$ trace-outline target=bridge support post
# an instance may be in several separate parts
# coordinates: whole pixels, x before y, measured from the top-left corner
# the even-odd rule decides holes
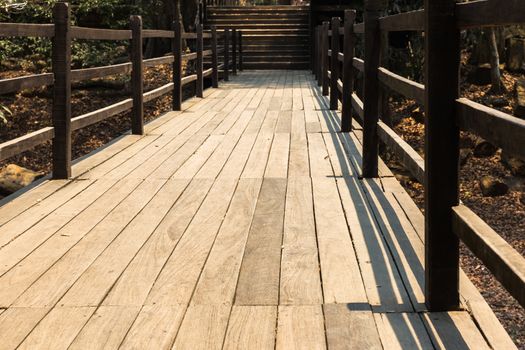
[[[197,77],[196,88],[196,96],[202,99],[203,95],[204,88],[203,65],[203,51],[204,47],[203,38],[203,29],[202,24],[197,24],[196,29],[197,38],[196,49],[197,53],[196,66],[196,73]]]
[[[143,41],[142,32],[142,18],[139,16],[131,16],[130,21],[130,25],[132,34],[131,45],[131,57],[132,63],[131,84],[133,105],[131,125],[132,127],[132,134],[137,135],[144,135],[143,90],[143,49],[142,45]]]
[[[177,20],[174,23],[173,27],[174,33],[173,54],[174,58],[173,69],[173,81],[174,85],[173,96],[173,111],[180,111],[182,108],[182,81],[181,83],[182,75],[182,35],[183,27],[181,22]]]
[[[52,147],[53,179],[67,179],[71,177],[72,152],[71,129],[71,10],[69,4],[60,2],[55,5],[53,14],[55,29],[55,35],[53,39],[52,60],[52,67],[54,75],[52,116],[54,129],[54,135]]]
[[[212,54],[212,87],[214,88],[218,88],[219,86],[219,82],[218,61],[218,57],[217,30],[215,26],[214,25],[211,29],[212,39],[211,38]]]
[[[238,54],[239,52],[238,65],[239,71],[243,71],[243,36],[242,31],[238,31]]]
[[[329,96],[329,84],[328,73],[329,59],[328,61],[329,37],[328,33],[329,31],[329,21],[323,22],[321,38],[322,38],[321,50],[322,54],[321,53],[322,63],[322,96]]]
[[[337,110],[339,105],[339,93],[338,86],[339,74],[339,70],[340,62],[339,64],[340,38],[339,32],[340,24],[340,18],[334,17],[331,22],[332,31],[331,44],[331,61],[330,68],[331,72],[330,85],[330,110]]]
[[[223,75],[224,81],[229,81],[229,77],[230,59],[230,29],[225,29],[224,32],[224,77]]]
[[[353,28],[355,22],[356,14],[356,10],[345,10],[344,29],[344,46],[343,50],[344,54],[343,67],[343,75],[342,80],[343,84],[342,101],[342,117],[341,132],[348,132],[352,131],[352,103],[351,98],[354,86],[354,77],[353,60],[355,53],[355,36]]]
[[[454,0],[425,0],[425,65],[426,69],[425,102],[425,221],[425,288],[426,302],[430,311],[444,311],[457,309],[459,305],[459,240],[452,231],[452,207],[459,204],[458,178],[459,166],[459,129],[455,121],[456,109],[455,101],[459,95],[460,35],[456,25]]]
[[[322,36],[323,28],[320,24],[317,28],[317,46],[316,50],[317,50],[316,54],[317,64],[317,78],[318,86],[322,86],[322,70],[323,64],[322,59],[323,49]]]
[[[365,11],[364,15],[365,27],[365,38],[364,97],[363,144],[363,155],[362,176],[366,178],[373,178],[378,176],[378,140],[377,126],[379,111],[379,87],[378,72],[380,61],[380,55],[381,39],[379,23],[379,18],[384,5],[382,0],[367,0],[365,3]]]

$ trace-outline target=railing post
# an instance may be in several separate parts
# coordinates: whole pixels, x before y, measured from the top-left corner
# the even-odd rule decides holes
[[[219,86],[218,57],[217,30],[215,26],[214,25],[211,29],[211,33],[212,37],[211,41],[212,51],[212,70],[213,68],[212,77],[212,87],[214,88],[218,88]]]
[[[334,16],[331,23],[332,30],[331,47],[331,65],[330,94],[330,110],[337,110],[339,103],[339,92],[338,88],[339,70],[339,61],[338,57],[339,51],[340,39],[339,35],[340,19]]]
[[[196,48],[197,52],[196,67],[197,80],[196,85],[196,96],[202,99],[204,90],[203,65],[203,50],[204,46],[203,41],[203,28],[202,24],[197,24],[196,28],[197,40]]]
[[[232,31],[232,71],[233,75],[237,75],[237,30],[234,28]]]
[[[452,214],[451,207],[459,204],[458,178],[459,160],[459,130],[455,120],[456,111],[455,102],[459,95],[460,34],[457,28],[454,14],[455,0],[425,0],[425,64],[426,68],[425,111],[425,222],[425,289],[426,301],[429,311],[444,311],[457,309],[459,305],[459,241],[452,230]]]
[[[133,104],[131,126],[132,124],[132,134],[137,135],[143,135],[144,131],[143,85],[143,49],[142,45],[143,41],[142,34],[142,18],[139,16],[131,16],[130,21],[130,25],[132,34],[131,45],[131,57],[132,63],[131,84]]]
[[[312,58],[312,72],[314,75],[317,80],[317,54],[318,40],[317,42],[318,36],[318,28],[316,27],[314,27],[313,36],[313,41]]]
[[[177,20],[174,23],[173,27],[174,33],[173,54],[174,58],[173,69],[173,82],[174,86],[173,95],[173,111],[180,111],[182,108],[182,85],[181,81],[182,77],[182,34],[183,28],[181,22]]]
[[[354,77],[353,60],[355,53],[355,36],[353,28],[355,22],[356,14],[356,10],[345,10],[344,29],[344,45],[343,76],[342,80],[343,84],[342,103],[342,113],[341,132],[348,132],[352,131],[352,103],[351,98],[354,87]]]
[[[378,177],[378,141],[377,126],[379,110],[379,87],[378,72],[380,61],[380,49],[381,45],[380,41],[381,37],[380,33],[379,20],[382,8],[383,0],[367,0],[365,3],[365,11],[364,15],[365,27],[365,39],[364,96],[363,145],[363,155],[362,176],[366,178]]]
[[[54,75],[52,116],[54,129],[54,137],[52,147],[53,179],[67,179],[71,177],[71,160],[72,156],[71,125],[71,19],[71,12],[69,4],[60,2],[55,5],[53,14],[55,27],[55,35],[53,39],[52,60],[52,66]]]
[[[329,96],[329,89],[328,70],[329,62],[328,58],[329,40],[329,21],[323,22],[322,31],[321,38],[322,36],[322,80],[322,96]]]
[[[224,30],[224,79],[225,81],[229,81],[229,68],[230,64],[229,59],[230,55],[230,30],[229,28]]]
[[[243,37],[242,32],[240,29],[238,32],[238,49],[239,57],[238,61],[239,71],[243,71]]]
[[[317,41],[318,43],[316,55],[317,55],[317,78],[318,86],[322,86],[323,72],[323,42],[322,38],[323,28],[320,24],[317,28]]]

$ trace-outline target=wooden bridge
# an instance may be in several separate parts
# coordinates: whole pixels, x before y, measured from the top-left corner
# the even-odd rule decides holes
[[[525,18],[519,1],[508,1],[517,15],[483,11],[487,21],[469,15],[493,1],[455,5],[450,1],[439,1],[460,8],[455,16],[442,16],[447,7],[427,7],[427,11],[379,19],[377,9],[367,8],[364,25],[354,23],[355,13],[348,10],[343,28],[337,18],[315,29],[312,70],[246,70],[234,76],[239,50],[231,50],[229,28],[183,34],[178,24],[174,31],[142,30],[139,17],[132,18],[132,30],[95,30],[69,26],[67,4],[57,4],[54,27],[0,23],[1,36],[46,35],[55,39],[54,73],[0,81],[1,92],[55,83],[54,126],[0,145],[2,160],[51,138],[54,142],[54,179],[48,178],[4,201],[0,211],[0,349],[124,348],[141,349],[511,349],[516,347],[486,302],[457,264],[458,244],[460,237],[487,265],[504,286],[524,305],[524,259],[457,199],[457,172],[453,177],[458,125],[518,154],[523,154],[525,122],[462,99],[444,88],[457,80],[456,43],[443,40],[457,37],[457,30],[441,30],[445,17],[455,26],[517,23]],[[379,67],[376,33],[380,30],[426,30],[428,56],[442,59],[438,77],[438,62],[429,59],[427,89]],[[379,82],[412,98],[427,101],[427,119],[440,118],[427,126],[427,164],[377,116]],[[86,115],[70,118],[70,81],[132,71],[133,88],[131,99]],[[71,72],[69,64],[71,37],[132,40],[132,63]],[[71,130],[80,128],[132,108],[132,132],[71,164]],[[426,183],[427,199],[426,219],[375,151],[379,137],[398,154],[417,178]],[[174,63],[174,82],[147,93],[142,92],[142,67],[159,63]],[[140,39],[154,36],[174,39],[174,55],[143,61]],[[143,102],[172,92],[175,109],[144,126]],[[354,34],[365,33],[366,61],[353,55]],[[354,91],[355,69],[365,71],[365,88],[361,99]],[[198,97],[182,102],[181,87],[195,81]],[[197,60],[196,73],[185,78],[182,74],[182,60]],[[197,40],[196,53],[182,53],[182,38]],[[434,147],[450,147],[450,153],[440,155]],[[204,90],[204,78],[209,77],[214,88]],[[204,67],[206,55],[210,57],[210,68]],[[230,77],[229,81],[219,83],[219,77]],[[452,80],[442,84],[443,75]]]

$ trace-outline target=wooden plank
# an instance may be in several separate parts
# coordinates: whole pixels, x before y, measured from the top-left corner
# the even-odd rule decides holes
[[[0,90],[2,95],[16,92],[23,90],[52,85],[54,81],[54,75],[51,73],[43,73],[34,75],[24,76],[0,80]]]
[[[323,306],[325,317],[327,342],[329,349],[337,350],[342,349],[383,349],[373,315],[367,304],[353,303],[351,304],[327,304]],[[385,349],[391,349],[385,343]]]
[[[216,182],[199,210],[158,277],[146,301],[147,305],[169,305],[189,303],[204,264],[232,199],[237,183],[237,179],[221,179]]]
[[[357,257],[360,263],[360,268],[368,300],[374,312],[413,312],[413,307],[404,285],[388,247],[383,237],[379,226],[358,179],[351,177],[337,179],[338,187],[352,237]]]
[[[152,305],[143,307],[133,325],[127,334],[119,349],[170,349],[183,318],[187,306],[179,305]]]
[[[130,40],[132,35],[130,30],[101,29],[92,28],[78,27],[73,26],[71,29],[71,35],[73,39],[94,40]]]
[[[172,349],[179,349],[212,350],[214,349],[221,350],[228,324],[231,306],[222,305],[193,305],[188,308],[185,316]]]
[[[241,178],[263,178],[266,168],[270,150],[272,145],[273,135],[266,135],[261,133],[258,136],[244,170],[242,174],[241,173]]]
[[[86,189],[67,203],[67,207],[50,215],[26,231],[16,239],[0,249],[0,274],[4,273],[15,266],[37,247],[38,247],[73,219],[96,201],[115,184],[115,181],[99,181]]]
[[[196,152],[173,174],[172,178],[177,178],[182,179],[187,178],[192,179],[195,175],[201,168],[209,158],[214,152],[223,140],[225,136],[219,135],[213,135],[208,138]]]
[[[26,337],[49,311],[47,308],[10,308],[0,314],[0,333],[2,336],[2,340],[0,343],[0,349],[5,350],[15,349]]]
[[[292,133],[291,135],[289,155],[289,177],[306,177],[310,176],[310,168],[308,150],[308,142],[307,138],[306,133]],[[306,124],[302,123],[303,127]]]
[[[0,36],[5,37],[54,37],[54,24],[36,24],[14,23],[0,23]]]
[[[323,298],[319,270],[319,262],[316,237],[313,204],[311,179],[307,177],[290,177],[288,181],[284,225],[283,249],[281,263],[280,288],[280,304],[300,305],[323,304]]]
[[[382,31],[424,31],[424,10],[417,10],[415,11],[407,12],[394,15],[379,18],[380,23],[380,27]]]
[[[269,306],[234,306],[231,315],[229,322],[223,349],[262,349],[273,350],[275,346],[275,329],[277,318],[277,307]]]
[[[201,205],[213,183],[210,179],[200,179],[192,181],[186,190],[167,214],[146,243],[136,255],[110,291],[104,301],[103,305],[142,305],[146,299],[161,270]]]
[[[288,173],[288,162],[289,156],[290,138],[290,134],[286,133],[275,133],[274,138],[268,161],[268,162],[264,177],[269,178],[286,178]]]
[[[313,185],[313,194],[320,262],[324,299],[325,303],[357,303],[368,302],[365,292],[358,263],[346,221],[335,180],[330,178],[322,177],[316,177],[312,179]]]
[[[140,307],[114,307],[101,306],[97,310],[91,317],[80,333],[77,336],[68,349],[89,350],[118,348],[134,321],[140,311]]]
[[[517,24],[523,24],[523,19],[525,15],[522,3],[518,0],[508,0],[505,4],[505,8],[501,8],[495,1],[479,0],[466,3],[459,3],[455,5],[456,23],[457,27],[462,29],[482,27],[499,26]]]
[[[83,273],[71,287],[61,301],[61,305],[78,306],[98,306],[108,293],[124,270],[147,240],[185,189],[189,180],[169,180],[142,210],[110,244]]]
[[[266,178],[263,183],[246,246],[235,297],[235,305],[277,305],[279,296],[279,282],[284,213],[285,207],[286,179]]]
[[[95,311],[95,307],[64,308],[60,307],[52,310],[33,330],[22,343],[17,349],[67,349],[68,347]]]
[[[293,349],[326,349],[326,341],[324,327],[323,313],[320,304],[313,306],[279,306],[279,315],[276,346],[276,350]]]
[[[44,200],[33,206],[24,212],[17,216],[16,220],[12,220],[0,227],[0,247],[3,247],[15,239],[27,230],[56,210],[87,188],[87,187],[93,183],[85,181],[73,181],[48,197]]]
[[[328,153],[324,142],[323,135],[319,133],[314,134],[308,134],[308,147],[310,159],[310,169],[312,178],[333,177],[334,174]]]
[[[416,101],[421,104],[425,104],[425,89],[424,85],[413,81],[396,74],[386,69],[387,68],[380,67],[378,70],[379,81],[387,87],[392,90],[400,94],[409,99],[412,99]]]
[[[434,349],[431,341],[419,314],[415,313],[382,313],[380,314],[374,314],[378,330],[384,347],[390,349]]]
[[[357,174],[353,167],[352,163],[350,159],[347,155],[343,145],[340,139],[338,134],[328,133],[323,133],[322,135],[324,139],[326,147],[331,163],[333,171],[334,176],[338,177],[343,176],[357,176]]]
[[[38,251],[24,267],[31,272],[28,276],[18,273],[12,272],[17,278],[20,289],[27,287],[26,283],[35,281],[36,277],[42,274],[17,300],[15,304],[19,306],[25,306],[54,305],[68,290],[97,257],[113,240],[148,202],[161,187],[163,182],[156,180],[148,180],[135,189],[133,187],[137,184],[132,182],[132,189],[120,189],[128,195],[130,190],[134,191],[128,196],[109,213],[107,208],[98,211],[98,215],[89,216],[69,225],[66,231],[58,232],[55,239],[49,242],[44,249]],[[43,260],[42,255],[47,256],[46,264],[39,265]],[[54,264],[50,268],[51,260]],[[11,294],[18,290],[14,289]]]
[[[241,179],[231,203],[206,262],[192,297],[192,304],[233,304],[237,281],[247,239],[263,179]]]
[[[433,344],[435,348],[452,349],[490,349],[485,340],[472,320],[467,312],[449,312],[445,313],[426,313],[422,314],[422,318],[426,326]]]
[[[103,108],[71,119],[71,126],[73,131],[81,129],[93,124],[97,123],[111,117],[125,112],[131,110],[133,103],[132,99],[127,99],[122,101]]]

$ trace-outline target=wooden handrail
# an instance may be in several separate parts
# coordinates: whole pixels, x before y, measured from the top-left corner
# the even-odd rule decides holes
[[[401,160],[404,166],[425,188],[427,195],[426,228],[427,262],[425,267],[427,288],[426,301],[430,310],[449,310],[458,307],[459,301],[457,274],[458,270],[459,238],[482,260],[507,290],[524,306],[525,300],[525,259],[513,249],[483,221],[468,209],[457,202],[459,188],[458,179],[459,129],[471,132],[514,155],[525,159],[525,121],[494,109],[457,96],[457,90],[449,86],[458,80],[459,62],[459,29],[525,22],[525,8],[520,0],[512,0],[500,11],[496,11],[497,2],[490,0],[456,3],[450,0],[449,7],[428,7],[429,14],[422,10],[378,18],[377,12],[365,10],[365,23],[355,24],[355,11],[345,11],[345,28],[339,26],[337,20],[315,27],[314,34],[313,70],[325,96],[329,94],[332,109],[340,100],[342,104],[342,132],[350,132],[353,118],[362,124],[365,133],[363,142],[369,153],[365,149],[362,168],[364,177],[375,176],[377,154],[369,150],[376,150],[379,139]],[[382,38],[378,33],[390,31],[425,31],[427,43],[426,60],[428,89],[424,85],[405,78],[379,65],[380,52],[377,48]],[[426,105],[426,161],[384,121],[370,117],[384,114],[384,110],[375,111],[383,89],[388,89],[424,105],[430,100],[430,107]],[[354,70],[362,72],[366,81],[364,102],[354,92]],[[365,34],[365,54],[367,61],[355,57],[354,46],[355,34]],[[339,49],[334,39],[343,35],[343,49]],[[344,68],[342,76],[336,70],[341,62]],[[425,23],[425,18],[434,18],[432,25]],[[376,75],[380,85],[373,84]],[[436,266],[440,266],[441,270],[437,276]],[[453,28],[449,32],[442,28]],[[447,15],[455,11],[455,16]],[[327,45],[331,38],[332,46]]]
[[[173,96],[173,110],[179,110],[182,104],[182,86],[197,81],[197,96],[203,96],[203,78],[211,77],[213,87],[218,87],[220,69],[224,69],[226,79],[230,69],[237,70],[237,65],[232,66],[229,62],[229,28],[219,31],[215,29],[205,32],[200,26],[197,33],[184,33],[181,25],[175,25],[173,30],[143,30],[141,16],[131,16],[129,30],[102,29],[71,26],[70,4],[60,2],[54,6],[54,24],[34,24],[0,23],[0,37],[50,37],[54,41],[53,50],[53,72],[0,80],[0,94],[6,94],[28,89],[52,85],[54,90],[53,111],[53,126],[42,129],[0,144],[0,160],[5,160],[49,140],[53,140],[53,178],[66,178],[71,177],[71,132],[75,131],[121,113],[132,111],[132,132],[141,135],[144,131],[144,104],[171,92]],[[71,83],[119,74],[132,74],[131,98],[71,119]],[[72,39],[97,40],[131,40],[131,62],[106,66],[71,70],[71,43]],[[173,82],[147,92],[143,91],[144,68],[157,66],[163,64],[174,64]],[[143,59],[143,40],[148,38],[168,38],[174,41],[174,50],[172,55],[148,59]],[[194,75],[182,76],[182,60],[197,60],[197,71]],[[197,39],[197,51],[183,55],[182,39]],[[212,56],[212,66],[204,70],[203,58]],[[203,39],[211,39],[211,48],[204,50]],[[218,54],[224,54],[226,65],[218,63]],[[223,38],[225,49],[221,49],[218,44],[218,38]],[[233,52],[242,62],[242,50]]]

